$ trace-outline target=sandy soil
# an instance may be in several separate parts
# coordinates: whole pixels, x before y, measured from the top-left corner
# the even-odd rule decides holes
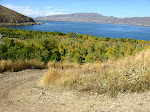
[[[10,73],[8,72],[4,73],[0,73],[0,112],[150,112],[150,91],[143,93],[136,93],[132,94],[128,93],[120,94],[115,98],[110,98],[109,96],[105,95],[99,95],[95,93],[86,93],[74,91],[57,90],[50,88],[43,88],[39,86],[38,87],[41,78],[45,72],[47,70],[27,70],[23,71]]]

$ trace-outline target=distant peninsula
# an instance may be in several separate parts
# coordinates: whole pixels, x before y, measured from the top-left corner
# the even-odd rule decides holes
[[[74,22],[86,22],[99,23],[114,24],[118,24],[131,25],[146,26],[150,26],[150,17],[135,17],[119,18],[111,16],[104,16],[100,14],[96,13],[76,13],[74,14],[67,14],[55,15],[43,17],[39,17],[35,18],[35,20],[42,21],[59,21]]]
[[[0,26],[13,25],[33,25],[38,24],[40,23],[36,23],[34,19],[31,18],[21,14],[17,12],[7,8],[1,5],[0,6]]]

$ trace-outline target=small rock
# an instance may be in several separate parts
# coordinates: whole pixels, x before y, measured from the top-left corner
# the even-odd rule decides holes
[[[45,93],[43,90],[40,94],[40,95],[44,95]]]

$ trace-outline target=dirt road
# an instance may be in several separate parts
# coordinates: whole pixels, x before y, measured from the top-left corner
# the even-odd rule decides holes
[[[14,72],[12,73],[8,72],[4,73],[0,73],[0,112],[122,112],[150,112],[150,92],[129,94],[131,93],[129,93],[119,94],[118,97],[113,99],[108,97],[107,95],[99,95],[95,93],[83,93],[75,91],[55,90],[51,88],[44,88],[40,86],[39,85],[40,80],[46,70],[24,70],[26,71]]]

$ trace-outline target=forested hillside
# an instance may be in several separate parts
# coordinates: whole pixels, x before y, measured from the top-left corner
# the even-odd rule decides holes
[[[0,28],[0,33],[5,36],[4,37],[0,39],[0,40],[4,43],[0,44],[0,59],[6,59],[4,60],[10,59],[14,61],[17,60],[32,59],[36,59],[42,62],[46,63],[50,61],[64,61],[82,63],[90,62],[105,61],[109,59],[116,59],[131,55],[133,55],[150,46],[150,41],[149,41],[130,39],[116,38],[118,39],[106,37],[105,38],[92,36],[87,34],[83,35],[79,34],[78,33],[74,34],[71,32],[67,34],[66,34],[59,32],[48,32],[21,30],[2,28]]]

